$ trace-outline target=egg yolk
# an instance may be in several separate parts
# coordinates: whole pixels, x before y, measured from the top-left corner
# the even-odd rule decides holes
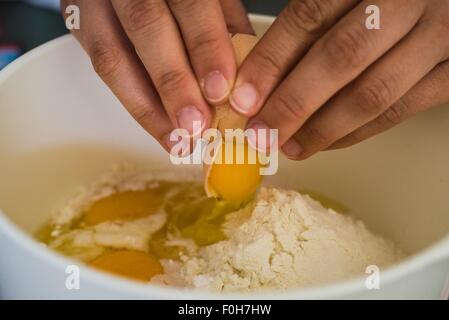
[[[163,272],[162,266],[156,258],[146,253],[137,251],[115,251],[117,252],[107,253],[97,258],[90,262],[91,266],[98,269],[121,276],[147,282],[150,281],[153,276],[164,273]]]
[[[148,189],[147,190],[137,191],[128,191],[117,193],[99,200],[92,205],[83,215],[83,221],[87,226],[109,221],[125,221],[143,218],[155,212],[163,204],[163,195],[158,189]]]
[[[260,163],[257,159],[257,152],[249,147],[247,143],[233,143],[233,159],[232,163],[226,163],[226,143],[223,143],[220,152],[217,157],[221,157],[221,163],[213,163],[208,178],[209,187],[215,191],[221,199],[233,202],[243,202],[251,198],[251,197],[256,191],[262,179],[259,171],[261,167]],[[242,163],[238,163],[236,162],[238,152],[244,155]]]

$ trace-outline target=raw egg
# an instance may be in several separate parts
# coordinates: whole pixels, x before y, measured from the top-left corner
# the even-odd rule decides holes
[[[228,141],[223,142],[221,146],[214,156],[214,161],[209,165],[205,165],[205,181],[204,185],[207,195],[231,202],[242,203],[250,199],[257,189],[262,179],[259,170],[261,166],[258,161],[247,161],[250,159],[257,159],[257,152],[248,146],[247,142],[243,143],[234,140],[230,142]],[[213,126],[219,130],[224,137],[226,129],[245,129],[247,118],[239,114],[232,109],[229,103],[224,104],[216,107],[216,111],[214,117]],[[249,35],[239,34],[235,34],[231,40],[234,48],[237,64],[241,64],[257,42],[257,37]],[[224,161],[226,158],[226,146],[231,147],[227,150],[233,150],[234,162]],[[241,163],[237,162],[235,156],[239,152],[244,155],[244,159]],[[218,159],[222,161],[215,161]]]
[[[257,152],[250,148],[247,143],[234,143],[232,147],[233,155],[232,163],[226,163],[226,146],[224,142],[216,159],[220,159],[222,161],[213,163],[207,178],[207,186],[209,193],[213,193],[217,197],[224,200],[236,203],[242,203],[249,199],[253,196],[261,182],[262,178],[260,171],[261,166],[257,159]],[[237,153],[244,155],[242,163],[237,163]]]
[[[117,193],[99,200],[83,213],[83,222],[88,226],[108,221],[124,221],[133,220],[146,217],[151,214],[155,213],[163,203],[163,196],[159,190],[155,189],[146,189],[148,190],[136,191],[126,191]]]
[[[91,266],[98,269],[121,276],[147,282],[150,281],[153,276],[163,273],[163,268],[156,258],[144,252],[134,251],[117,251],[102,255],[90,262]]]

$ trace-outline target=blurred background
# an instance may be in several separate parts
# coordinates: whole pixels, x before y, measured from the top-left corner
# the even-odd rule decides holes
[[[68,32],[62,19],[59,13],[59,0],[0,0],[0,70],[19,56],[41,44],[64,34]],[[277,15],[289,0],[243,0],[243,1],[249,12],[270,15]]]

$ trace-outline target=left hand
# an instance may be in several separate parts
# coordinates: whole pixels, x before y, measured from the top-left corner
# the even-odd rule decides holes
[[[390,128],[416,113],[449,100],[449,1],[445,0],[292,0],[287,6],[241,67],[237,77],[235,88],[230,98],[235,110],[247,116],[253,116],[247,127],[279,129],[279,144],[286,155],[293,159],[305,159],[322,150],[349,146]],[[381,29],[366,29],[365,22],[368,16],[365,11],[368,5],[377,5],[380,9]]]

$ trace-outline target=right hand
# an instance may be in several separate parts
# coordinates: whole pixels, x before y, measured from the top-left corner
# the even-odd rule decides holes
[[[66,6],[73,4],[80,8],[81,21],[79,30],[72,31],[90,57],[95,70],[130,113],[168,152],[174,142],[170,142],[169,135],[174,128],[185,128],[193,135],[192,121],[201,121],[203,130],[210,126],[212,114],[208,104],[218,104],[226,99],[233,85],[236,72],[236,64],[229,33],[254,33],[241,0],[61,0],[61,9],[64,15]]]

